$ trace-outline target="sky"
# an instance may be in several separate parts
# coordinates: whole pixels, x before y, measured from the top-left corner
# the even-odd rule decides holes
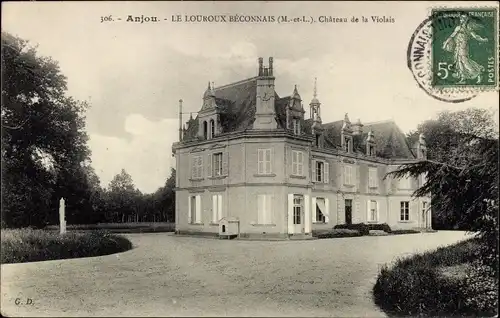
[[[404,132],[416,129],[417,125],[445,110],[455,111],[473,107],[493,109],[498,122],[498,92],[484,92],[469,101],[457,104],[438,101],[430,97],[419,88],[406,64],[406,52],[411,35],[434,6],[468,6],[466,2],[185,2],[2,2],[2,30],[37,44],[39,54],[55,58],[68,81],[68,95],[89,102],[91,106],[86,115],[92,163],[104,187],[122,168],[130,173],[136,186],[145,193],[153,192],[165,183],[175,162],[171,150],[172,143],[178,141],[178,99],[184,99],[184,112],[197,112],[201,107],[203,94],[209,80],[219,86],[257,75],[257,57],[263,57],[266,65],[269,56],[274,58],[275,89],[280,96],[290,95],[296,84],[307,111],[316,77],[323,122],[341,120],[347,112],[351,121],[369,122],[393,119]],[[300,17],[304,16],[359,17],[383,16],[394,19],[394,23],[205,23],[171,22],[172,15],[255,15]],[[155,16],[163,21],[156,23],[126,23],[127,16]],[[496,2],[474,2],[475,6],[497,6]],[[101,17],[112,15],[114,22],[101,22]],[[190,116],[184,115],[183,122]]]

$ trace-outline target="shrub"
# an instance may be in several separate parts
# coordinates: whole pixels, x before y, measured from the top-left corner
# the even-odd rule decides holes
[[[498,304],[498,281],[494,276],[490,275],[490,267],[483,265],[477,260],[473,265],[468,268],[464,282],[464,287],[463,291],[465,295],[465,304],[470,307],[472,311],[476,313],[480,316],[494,316],[497,314]]]
[[[72,258],[98,256],[111,254],[128,250],[132,248],[132,244],[127,238],[101,230],[83,233],[70,231],[62,235],[54,231],[50,231],[27,229],[20,229],[16,230],[3,230],[1,234],[1,263],[18,263],[40,261]]]
[[[67,226],[67,230],[93,230],[100,229],[107,230],[114,233],[138,233],[161,232],[175,232],[175,223],[161,222],[134,222],[132,223],[109,223],[87,224],[72,224]],[[45,229],[50,230],[59,230],[59,225],[50,225],[45,227]]]
[[[369,226],[363,223],[358,223],[356,224],[338,224],[334,226],[334,229],[345,229],[356,230],[360,232],[362,236],[363,235],[369,235]]]
[[[349,237],[353,237],[362,236],[362,235],[359,231],[355,230],[343,229],[334,229],[326,232],[320,233],[319,232],[316,236],[319,238],[334,238]]]
[[[380,224],[369,224],[367,225],[370,231],[371,230],[376,230],[383,231],[387,233],[391,233],[392,231],[390,227],[387,223],[384,223]]]
[[[496,309],[498,302],[497,290],[498,286],[493,277],[477,272],[478,266],[470,266],[464,267],[474,270],[474,274],[469,274],[465,278],[448,278],[439,273],[439,268],[475,262],[477,257],[474,252],[478,247],[478,239],[472,238],[447,247],[442,247],[432,251],[405,258],[399,258],[391,269],[384,265],[380,272],[373,290],[375,303],[387,312],[399,316],[456,316],[460,315],[477,316],[491,315]]]
[[[412,234],[421,233],[421,232],[417,230],[407,229],[402,229],[400,230],[393,230],[392,229],[391,234],[397,235],[400,234]]]

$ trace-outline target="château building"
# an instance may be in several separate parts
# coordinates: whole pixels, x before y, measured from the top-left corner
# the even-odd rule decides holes
[[[387,172],[395,170],[399,165],[426,158],[425,138],[422,134],[415,145],[409,145],[403,133],[393,120],[371,123],[351,122],[347,114],[339,121],[323,123],[321,117],[321,106],[314,82],[314,95],[308,106],[308,119],[298,87],[292,88],[291,96],[281,97],[276,93],[272,56],[267,67],[263,67],[263,59],[259,58],[257,76],[219,87],[208,84],[203,96],[202,105],[196,118],[192,117],[182,126],[182,100],[180,100],[180,125],[179,140],[172,147],[176,160],[176,233],[191,233],[218,234],[220,220],[228,217],[239,222],[239,232],[242,237],[263,236],[291,237],[290,235],[309,235],[314,229],[330,229],[337,224],[350,223],[387,223],[394,229],[431,229],[430,198],[413,198],[410,194],[424,182],[423,178],[383,179]]]

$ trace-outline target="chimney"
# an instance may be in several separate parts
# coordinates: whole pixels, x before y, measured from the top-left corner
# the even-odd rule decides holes
[[[273,76],[273,57],[269,57],[269,74],[267,75],[272,76]]]
[[[258,74],[259,76],[263,76],[263,58],[261,57],[260,56],[258,60],[259,64],[259,69]]]
[[[183,133],[182,126],[182,105],[183,101],[181,98],[179,101],[179,141],[182,141]]]

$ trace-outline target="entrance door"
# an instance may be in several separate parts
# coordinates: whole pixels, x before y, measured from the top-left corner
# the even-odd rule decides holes
[[[348,224],[352,224],[352,200],[350,199],[345,199],[345,223]]]
[[[293,206],[293,217],[294,233],[296,234],[305,232],[304,231],[304,215],[303,196],[299,195],[294,195]]]

